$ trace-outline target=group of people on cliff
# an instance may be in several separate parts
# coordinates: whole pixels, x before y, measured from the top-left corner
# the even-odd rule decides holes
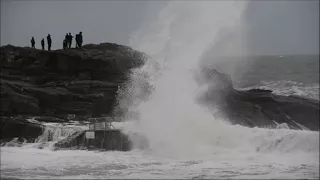
[[[51,50],[52,41],[51,36],[49,33],[47,37],[48,50]],[[31,44],[32,48],[35,48],[35,40],[33,36],[31,39]],[[41,41],[42,50],[46,49],[45,48],[45,41],[43,37]]]
[[[71,33],[66,33],[65,38],[63,41],[63,49],[71,48],[73,36],[72,37]],[[82,36],[82,32],[79,32],[79,34],[76,34],[75,38],[76,44],[75,42],[75,47],[78,48],[82,47],[83,40]],[[47,39],[48,50],[50,51],[51,49],[52,41],[51,36],[52,35],[48,34]],[[45,50],[45,41],[43,37],[41,41],[42,50]],[[35,40],[33,36],[31,39],[31,44],[32,48],[35,48]]]
[[[71,48],[73,37],[70,32],[69,34],[67,33],[66,32],[65,39],[63,41],[63,49]],[[75,42],[75,47],[78,48],[82,47],[83,38],[82,37],[82,32],[79,32],[79,34],[76,34],[75,38],[76,44]]]

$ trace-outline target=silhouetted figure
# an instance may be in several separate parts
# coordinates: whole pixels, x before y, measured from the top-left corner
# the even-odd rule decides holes
[[[69,35],[70,34],[66,33],[65,38],[66,44],[66,48],[68,48],[69,40]]]
[[[69,37],[68,48],[71,48],[73,36],[72,37],[71,33],[69,33]]]
[[[67,39],[64,39],[63,42],[63,48],[64,50],[67,49]]]
[[[42,50],[45,50],[45,46],[44,48],[45,44],[44,38],[42,38],[41,42]]]
[[[52,39],[51,41],[51,36],[49,33],[47,37],[48,50],[50,51],[51,49]]]
[[[82,32],[80,32],[78,36],[79,43],[78,47],[79,46],[81,49],[83,41]]]
[[[32,48],[35,48],[35,42],[34,37],[32,37],[31,42]]]
[[[76,34],[75,38],[76,44],[75,42],[75,47],[78,48],[79,46],[79,34]]]

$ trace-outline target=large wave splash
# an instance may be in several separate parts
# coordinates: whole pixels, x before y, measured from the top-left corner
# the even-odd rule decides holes
[[[142,27],[141,29],[132,40],[131,45],[136,49],[147,53],[150,57],[142,68],[133,71],[132,79],[134,92],[141,91],[141,74],[145,74],[146,80],[153,86],[153,91],[147,101],[136,103],[131,108],[135,108],[139,114],[137,126],[130,130],[138,131],[142,136],[146,137],[150,148],[154,150],[161,149],[161,152],[167,154],[181,154],[181,152],[196,151],[199,146],[210,144],[215,141],[217,136],[225,131],[228,126],[222,121],[213,119],[213,116],[201,106],[195,103],[195,99],[199,91],[198,85],[194,78],[194,73],[197,71],[198,63],[206,49],[217,39],[219,32],[225,28],[233,28],[241,18],[246,2],[219,2],[221,1],[210,2],[200,1],[202,2],[169,2],[165,8],[160,12],[158,18],[152,23]]]
[[[290,137],[294,145],[282,145],[286,151],[292,151],[301,139],[309,139],[316,145],[317,138],[311,133],[305,131],[301,137],[294,136],[290,130],[279,131],[279,135],[271,131],[262,129],[259,130],[230,125],[222,119],[216,119],[212,116],[211,111],[196,102],[196,97],[202,91],[194,77],[199,70],[199,63],[206,50],[219,39],[219,33],[225,29],[236,28],[239,24],[246,5],[245,1],[215,1],[179,2],[168,2],[166,7],[160,12],[156,20],[142,27],[133,37],[130,46],[136,49],[146,53],[150,56],[143,67],[133,70],[130,83],[127,87],[126,93],[140,98],[126,103],[126,99],[122,98],[122,106],[127,106],[128,112],[138,112],[136,116],[126,116],[126,120],[136,119],[134,125],[125,128],[125,133],[130,135],[134,132],[139,134],[147,140],[149,148],[156,154],[173,157],[195,157],[222,150],[242,150],[255,152],[260,151],[268,151],[277,149],[279,144],[286,142],[285,137]],[[147,97],[141,96],[145,91],[146,85],[153,90]],[[135,145],[141,145],[141,139],[136,136],[132,140]],[[310,145],[302,148],[317,150],[317,146]]]

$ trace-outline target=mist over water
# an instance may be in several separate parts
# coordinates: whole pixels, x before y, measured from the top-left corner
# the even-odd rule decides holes
[[[132,71],[131,82],[127,87],[127,93],[138,98],[129,103],[126,98],[122,98],[122,106],[137,113],[137,117],[128,116],[124,119],[128,121],[135,119],[134,125],[125,128],[125,133],[132,137],[133,132],[140,134],[142,138],[131,138],[135,146],[149,148],[154,154],[167,157],[188,159],[212,156],[213,152],[228,152],[231,157],[243,156],[242,152],[249,154],[258,151],[311,151],[317,153],[317,137],[314,132],[304,132],[288,130],[251,129],[244,127],[231,125],[223,119],[217,119],[213,117],[212,112],[196,102],[196,98],[201,91],[206,88],[206,84],[200,87],[194,75],[200,71],[201,61],[207,50],[213,47],[217,47],[217,54],[227,48],[225,52],[231,52],[228,44],[223,44],[220,36],[222,32],[230,29],[234,31],[241,26],[241,18],[247,3],[243,1],[202,1],[198,2],[169,2],[165,8],[160,12],[157,18],[151,22],[147,22],[138,32],[134,34],[131,43],[132,47],[148,54],[145,65]],[[140,94],[146,89],[146,83],[151,93],[144,96]],[[300,146],[299,144],[306,139],[311,144]],[[277,147],[278,141],[283,143],[281,148]],[[290,136],[289,140],[282,141]],[[228,41],[233,41],[229,37]],[[245,50],[245,46],[240,49]],[[141,140],[145,138],[147,142]]]
[[[223,135],[230,127],[227,123],[219,119],[214,119],[211,113],[202,106],[196,103],[195,99],[201,90],[194,77],[198,69],[201,58],[205,52],[217,39],[222,30],[232,28],[236,28],[237,23],[241,20],[241,16],[247,3],[242,1],[237,2],[229,1],[225,2],[219,1],[202,1],[198,2],[170,2],[159,14],[156,20],[149,22],[139,30],[132,39],[131,46],[136,49],[146,53],[150,56],[143,67],[133,71],[131,89],[141,92],[141,78],[138,74],[144,74],[145,80],[153,86],[153,90],[147,101],[140,102],[131,106],[136,106],[139,115],[137,126],[126,131],[134,130],[138,132],[148,140],[150,148],[154,151],[158,150],[162,155],[181,156],[195,154],[208,146],[216,143],[218,136]],[[224,138],[228,145],[232,144],[231,132]]]

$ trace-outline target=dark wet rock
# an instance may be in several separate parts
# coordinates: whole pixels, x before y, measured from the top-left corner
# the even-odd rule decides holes
[[[21,138],[26,140],[26,142],[34,142],[36,138],[37,138],[42,134],[44,129],[43,125],[42,125],[38,123],[34,123],[26,120],[28,118],[24,117],[18,117],[2,117],[0,118],[1,130],[1,141],[7,142],[12,140],[15,138]]]
[[[207,69],[203,71],[205,77],[206,77],[209,89],[200,97],[201,101],[210,106],[214,109],[218,109],[221,114],[217,113],[217,117],[222,117],[234,124],[238,124],[250,127],[267,127],[276,128],[278,124],[286,123],[291,129],[304,129],[304,127],[314,131],[319,131],[319,101],[317,100],[304,98],[297,96],[284,96],[273,94],[272,90],[254,89],[243,91],[237,90],[233,88],[231,78],[227,75],[220,73],[215,70],[208,71]]]
[[[37,116],[33,117],[30,117],[33,119],[40,122],[56,123],[61,123],[68,122],[68,119],[62,119],[50,116]]]
[[[82,117],[98,116],[112,113],[119,87],[125,82],[128,77],[127,75],[130,69],[143,65],[143,54],[136,51],[128,47],[110,43],[104,43],[97,45],[91,44],[83,46],[81,49],[74,49],[50,51],[44,51],[31,48],[16,47],[10,45],[1,47],[1,61],[3,61],[1,73],[1,113],[6,116],[24,115],[43,116],[53,116],[59,118],[65,117],[69,114],[75,114],[77,119],[85,119]]]
[[[128,47],[110,43],[104,43],[96,45],[92,44],[86,45],[82,48],[51,51],[46,51],[25,47],[17,47],[9,45],[1,47],[1,80],[0,93],[1,107],[0,112],[3,117],[1,120],[1,140],[9,141],[17,137],[26,139],[32,141],[43,133],[43,126],[36,122],[57,123],[63,123],[70,120],[81,121],[85,121],[91,117],[111,115],[116,102],[116,97],[118,90],[127,79],[130,69],[138,67],[143,64],[143,54]],[[32,122],[25,120],[33,116],[34,121]]]
[[[19,147],[24,146],[22,145],[28,141],[26,139],[19,137],[15,137],[17,138],[14,138],[10,141],[7,142],[3,142],[2,141],[1,146],[14,147]]]
[[[251,89],[249,90],[248,91],[248,92],[261,93],[272,93],[272,90],[260,89]]]

